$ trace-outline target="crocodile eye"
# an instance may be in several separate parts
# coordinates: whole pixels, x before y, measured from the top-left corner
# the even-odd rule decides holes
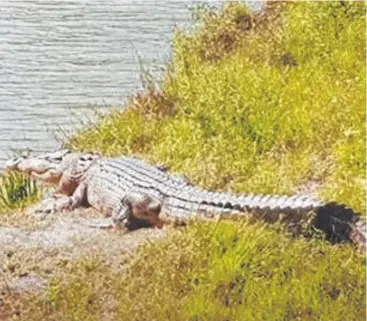
[[[81,156],[80,159],[80,160],[84,161],[88,161],[86,160],[90,161],[94,160],[94,157],[91,155],[83,155],[85,156]]]

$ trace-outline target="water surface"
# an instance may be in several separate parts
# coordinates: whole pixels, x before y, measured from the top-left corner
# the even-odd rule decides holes
[[[74,128],[81,115],[92,116],[92,106],[97,109],[104,110],[114,106],[123,106],[125,96],[139,88],[140,58],[145,67],[161,66],[169,59],[169,41],[174,24],[183,25],[189,21],[190,13],[188,7],[193,1],[157,1],[107,0],[82,1],[31,0],[23,1],[2,1],[0,8],[0,168],[9,154],[9,150],[30,148],[38,153],[56,148],[61,144],[53,136],[60,134],[60,127],[64,129]]]
[[[112,107],[123,106],[127,94],[131,94],[139,88],[140,84],[139,76],[142,64],[157,72],[169,59],[170,39],[174,25],[188,28],[191,15],[190,8],[198,1],[190,0],[149,1],[137,0],[14,0],[1,2],[0,13],[0,169],[12,149],[16,150],[28,148],[38,153],[60,147],[60,139],[55,139],[65,131],[75,130],[83,117],[92,117],[94,109],[107,111]],[[209,1],[212,5],[216,5],[221,1]]]

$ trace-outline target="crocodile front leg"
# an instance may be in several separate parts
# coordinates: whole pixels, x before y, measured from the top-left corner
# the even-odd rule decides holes
[[[68,210],[72,210],[82,205],[85,199],[87,186],[85,183],[81,183],[76,189],[72,195],[70,196],[65,195],[57,194],[50,198],[44,200],[39,204],[32,208],[29,212],[33,214],[37,213],[52,214],[66,209]]]
[[[119,228],[124,227],[131,231],[143,227],[153,227],[163,228],[163,222],[158,218],[161,210],[161,202],[147,194],[142,192],[131,191],[122,199],[120,204],[118,207],[114,208],[110,219],[101,219],[90,221],[86,224],[91,227],[104,229],[113,228]]]
[[[52,197],[47,198],[43,200],[39,203],[34,206],[33,206],[27,210],[27,213],[32,215],[33,214],[53,214],[56,212],[68,207],[70,204],[70,197],[66,196],[62,196],[58,198]]]

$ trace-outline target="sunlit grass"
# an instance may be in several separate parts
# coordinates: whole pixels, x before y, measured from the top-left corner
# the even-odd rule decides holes
[[[204,8],[196,12],[194,32],[176,30],[172,42],[172,59],[162,84],[148,84],[147,89],[131,98],[127,109],[101,117],[95,125],[68,139],[66,145],[78,150],[94,150],[106,155],[137,154],[149,161],[167,164],[171,170],[183,173],[199,185],[214,189],[240,192],[289,194],[310,183],[316,190],[310,190],[323,200],[342,202],[365,215],[366,170],[365,85],[365,2],[329,1],[325,2],[271,3],[263,16],[254,15],[241,3],[225,3],[218,12]],[[216,224],[199,222],[141,249],[124,272],[105,265],[102,260],[84,260],[50,284],[46,299],[28,301],[29,314],[21,316],[25,320],[102,320],[106,316],[114,320],[365,320],[365,255],[346,244],[334,246],[320,240],[296,240],[263,225],[243,225],[229,222]]]
[[[100,320],[104,319],[115,320],[259,320],[275,321],[280,320],[365,320],[365,257],[351,246],[333,246],[321,241],[295,240],[280,234],[273,229],[262,225],[242,225],[230,222],[208,223],[198,222],[181,231],[173,231],[165,239],[147,244],[138,251],[123,272],[105,265],[103,258],[98,256],[80,261],[59,278],[55,279],[50,283],[46,297],[29,300],[26,307],[27,313],[21,312],[20,320]]]
[[[83,130],[68,141],[68,145],[80,150],[98,150],[107,155],[138,154],[151,161],[167,163],[173,170],[184,173],[196,183],[209,188],[239,192],[288,193],[308,182],[313,182],[319,197],[344,203],[365,214],[365,162],[365,4],[361,2],[326,2],[300,2],[269,6],[267,18],[250,17],[243,4],[225,4],[219,14],[203,9],[197,15],[197,26],[193,34],[177,30],[173,39],[173,59],[164,81],[155,90],[139,94],[131,99],[129,109],[101,118],[95,127]],[[228,41],[234,45],[225,46]]]
[[[365,262],[363,256],[358,256],[351,247],[340,248],[332,247],[321,242],[294,241],[268,228],[258,225],[240,225],[231,223],[207,224],[198,223],[181,234],[176,235],[160,244],[152,244],[146,247],[129,268],[126,278],[116,286],[121,302],[129,299],[139,303],[127,309],[118,304],[118,319],[135,320],[143,319],[150,320],[244,320],[361,320],[365,313],[364,276]],[[134,280],[133,284],[127,280]]]

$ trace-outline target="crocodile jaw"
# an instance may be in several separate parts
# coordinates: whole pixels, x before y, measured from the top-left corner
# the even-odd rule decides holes
[[[7,161],[5,165],[7,170],[15,170],[29,174],[33,172],[38,174],[42,174],[46,172],[51,169],[56,169],[58,164],[56,164],[52,163],[45,159],[31,158],[18,158]]]
[[[21,172],[26,174],[35,178],[42,178],[36,175],[47,175],[48,182],[57,184],[61,177],[62,173],[59,169],[62,161],[63,161],[66,155],[71,151],[65,150],[58,151],[46,154],[36,157],[31,157],[23,156],[16,158],[8,160],[5,164],[5,168],[9,170],[13,170]]]

